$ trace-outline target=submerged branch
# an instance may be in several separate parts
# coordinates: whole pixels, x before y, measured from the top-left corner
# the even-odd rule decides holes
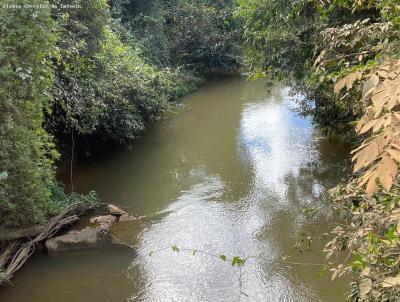
[[[46,224],[40,226],[36,226],[28,229],[24,229],[7,234],[9,230],[1,232],[0,242],[4,242],[5,247],[1,250],[0,259],[0,269],[3,273],[2,279],[0,279],[0,284],[8,282],[29,258],[33,253],[37,244],[47,239],[52,237],[63,228],[72,224],[78,221],[80,216],[89,210],[93,209],[94,205],[86,203],[75,203],[66,208],[53,218]]]

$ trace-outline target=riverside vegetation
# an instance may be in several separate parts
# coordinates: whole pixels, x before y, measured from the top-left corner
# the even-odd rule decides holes
[[[59,156],[55,146],[69,138],[97,138],[125,143],[135,139],[144,129],[146,124],[160,117],[171,106],[171,101],[195,88],[201,81],[201,74],[212,71],[233,71],[240,67],[252,76],[284,81],[307,98],[299,100],[301,112],[312,116],[315,123],[326,134],[338,133],[358,145],[352,152],[355,172],[329,194],[334,206],[342,212],[346,222],[333,230],[334,239],[326,244],[327,258],[347,252],[345,261],[336,265],[330,263],[333,278],[352,272],[354,277],[349,296],[350,301],[397,301],[400,294],[400,207],[398,176],[398,165],[400,161],[400,143],[399,139],[400,65],[399,50],[400,2],[396,0],[296,0],[292,1],[252,0],[225,1],[189,0],[152,0],[67,1],[82,9],[0,10],[1,111],[0,122],[0,224],[4,227],[20,227],[42,223],[68,204],[82,198],[97,199],[93,194],[88,197],[64,194],[54,175],[55,163]],[[59,1],[49,1],[56,6]]]
[[[238,65],[238,36],[232,14],[231,1],[167,1],[119,0],[115,1],[95,0],[46,1],[38,0],[28,1],[22,0],[18,8],[11,3],[0,7],[0,138],[0,225],[2,229],[11,229],[29,227],[44,223],[68,205],[81,201],[93,202],[98,198],[94,195],[82,196],[75,194],[66,195],[55,177],[55,164],[60,157],[58,147],[71,148],[71,165],[73,161],[75,140],[86,139],[97,139],[124,143],[134,140],[145,128],[146,124],[160,117],[162,113],[169,109],[176,98],[188,93],[201,83],[201,73],[211,69],[222,70],[236,70]]]
[[[20,1],[22,5],[41,5],[41,9],[23,9],[1,8],[0,13],[1,106],[0,127],[1,140],[0,151],[0,223],[2,227],[18,227],[40,223],[77,197],[65,196],[54,176],[55,163],[59,157],[56,145],[75,137],[97,137],[107,141],[127,142],[136,138],[144,129],[147,123],[160,117],[177,97],[188,93],[201,83],[201,72],[214,68],[220,70],[237,69],[238,63],[237,43],[240,39],[233,28],[232,12],[227,9],[229,1],[210,3],[206,1],[105,1],[99,0],[75,1],[49,1],[47,6],[41,1]],[[71,4],[69,9],[62,8],[61,4]]]
[[[346,0],[306,1],[274,1],[253,0],[240,2],[238,14],[245,22],[244,31],[247,63],[253,75],[283,79],[308,96],[315,104],[303,103],[303,111],[312,115],[317,125],[327,132],[335,131],[348,137],[359,146],[352,153],[355,173],[331,192],[334,206],[341,210],[348,224],[338,226],[332,232],[335,237],[325,247],[328,258],[344,251],[348,254],[344,262],[331,268],[333,278],[351,271],[355,276],[349,296],[350,301],[398,301],[400,292],[400,251],[399,247],[400,219],[398,174],[399,154],[399,117],[400,71],[399,50],[400,2],[391,0],[351,1]]]

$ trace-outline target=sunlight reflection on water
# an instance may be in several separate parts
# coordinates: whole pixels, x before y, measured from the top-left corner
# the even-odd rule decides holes
[[[310,226],[300,213],[308,204],[322,209],[321,194],[338,179],[338,168],[332,168],[343,160],[344,151],[334,144],[322,139],[317,139],[309,119],[302,118],[291,112],[288,91],[277,84],[267,96],[263,81],[251,82],[238,78],[212,82],[184,99],[184,108],[172,118],[155,124],[134,144],[133,148],[102,162],[80,167],[74,174],[75,187],[81,192],[96,190],[105,201],[113,201],[128,206],[138,215],[146,215],[153,223],[132,223],[118,227],[117,233],[135,246],[135,253],[121,255],[105,251],[100,254],[80,254],[79,258],[66,255],[50,259],[44,256],[35,258],[17,277],[18,286],[0,292],[0,299],[7,302],[40,301],[76,302],[91,301],[212,301],[292,301],[338,301],[338,293],[345,293],[345,282],[330,283],[329,278],[318,278],[316,268],[304,266],[292,267],[270,262],[288,254],[297,262],[323,262],[322,243],[317,242],[311,253],[300,255],[291,249],[298,235]],[[239,293],[239,269],[220,259],[201,254],[192,255],[188,252],[175,253],[169,248],[173,245],[183,248],[203,250],[217,255],[225,253],[228,257],[257,255],[262,258],[249,260],[244,267],[242,279],[244,296]],[[318,232],[326,227],[330,220],[324,210],[313,220]],[[167,248],[149,257],[149,251]],[[314,168],[326,168],[321,173]],[[39,271],[43,278],[35,278]],[[130,265],[129,276],[125,271]]]

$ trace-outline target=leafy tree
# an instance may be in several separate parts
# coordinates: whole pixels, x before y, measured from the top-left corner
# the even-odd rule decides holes
[[[168,47],[169,46],[168,37],[166,33],[166,20],[168,17],[168,12],[167,7],[172,4],[175,8],[176,1],[148,0],[115,0],[111,2],[113,17],[119,19],[123,25],[124,25],[143,51],[146,57],[147,58],[158,66],[168,66],[170,63],[170,57]]]
[[[181,1],[176,8],[172,9],[168,19],[168,34],[170,42],[170,55],[174,60],[174,64],[180,64],[194,67],[202,71],[217,70],[215,71],[233,70],[237,70],[240,64],[241,46],[241,37],[240,22],[234,18],[233,14],[234,8],[232,1]]]
[[[30,9],[3,10],[0,13],[0,34],[1,38],[0,51],[0,144],[0,224],[8,226],[25,225],[40,222],[56,208],[52,198],[52,189],[55,185],[53,166],[53,161],[57,156],[51,137],[42,129],[44,111],[48,110],[51,101],[52,71],[50,58],[55,52],[55,36],[52,29],[54,22],[50,16],[50,11],[45,9],[36,10]],[[43,1],[20,1],[21,5],[26,4],[43,4]]]
[[[213,1],[203,0],[172,0],[168,1],[152,0],[141,1],[135,0],[116,0],[112,2],[113,16],[120,19],[122,23],[128,30],[133,38],[137,41],[145,56],[150,58],[154,63],[160,66],[183,66],[204,71],[211,68],[219,70],[224,69],[237,69],[239,65],[239,58],[241,46],[241,38],[238,21],[233,18],[233,13],[235,5],[234,1],[228,0]]]
[[[145,124],[159,117],[169,106],[169,102],[179,96],[193,88],[196,79],[181,72],[166,68],[162,70],[151,63],[149,59],[145,57],[143,51],[124,28],[118,22],[110,18],[110,9],[107,3],[101,0],[83,1],[76,0],[71,3],[80,3],[83,8],[78,11],[74,9],[53,12],[57,17],[60,55],[57,61],[54,95],[55,101],[52,113],[48,119],[48,128],[59,135],[75,132],[79,135],[96,135],[104,139],[122,141],[132,140],[145,128]]]
[[[96,73],[97,65],[95,56],[101,49],[100,41],[104,38],[103,28],[108,19],[108,4],[102,0],[92,0],[88,1],[72,0],[63,4],[80,5],[82,9],[60,9],[53,9],[53,14],[57,22],[54,28],[57,32],[58,37],[57,46],[59,50],[59,54],[56,58],[55,64],[56,70],[55,74],[53,96],[55,101],[51,115],[47,122],[49,130],[55,133],[65,131],[70,133],[72,129],[81,134],[91,133],[96,129],[100,117],[106,108],[98,93],[98,78]],[[53,2],[58,5],[58,0]]]
[[[317,16],[315,7],[308,1],[303,0],[289,1],[256,0],[244,1],[240,0],[238,9],[236,15],[243,20],[244,26],[244,30],[246,57],[246,64],[249,70],[256,76],[266,76],[280,79],[285,78],[290,80],[303,78],[307,72],[306,68],[313,57],[313,48],[317,26],[316,22]]]

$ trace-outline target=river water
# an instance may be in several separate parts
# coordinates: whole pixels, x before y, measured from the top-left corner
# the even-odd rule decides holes
[[[114,228],[115,235],[135,246],[135,251],[116,249],[80,251],[55,255],[38,254],[16,275],[14,286],[0,290],[0,301],[8,302],[71,301],[270,301],[344,301],[348,280],[330,281],[330,276],[321,274],[321,268],[307,263],[324,263],[323,239],[315,238],[309,251],[300,252],[292,247],[303,233],[317,235],[329,231],[334,221],[330,208],[323,200],[325,190],[335,184],[342,172],[347,148],[337,142],[330,142],[315,131],[309,119],[301,118],[292,111],[287,89],[276,84],[267,94],[264,81],[249,82],[241,77],[211,81],[194,93],[182,99],[182,106],[167,119],[156,122],[130,149],[119,152],[99,161],[75,169],[74,188],[81,193],[96,189],[104,202],[110,202],[129,207],[135,214],[147,216],[146,221],[127,222]],[[218,258],[198,252],[194,255],[188,251],[173,252],[171,248],[174,244],[181,249],[193,249],[217,255],[225,254],[228,258],[258,256],[248,260],[241,270]],[[287,265],[278,261],[286,255],[290,261],[305,265]],[[304,214],[304,209],[317,209],[312,218]]]

